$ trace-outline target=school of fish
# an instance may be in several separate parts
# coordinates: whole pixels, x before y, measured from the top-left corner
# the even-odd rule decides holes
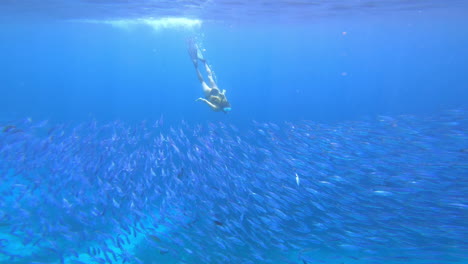
[[[167,126],[161,121],[133,125],[117,122],[102,124],[95,121],[79,124],[57,124],[28,120],[0,122],[0,263],[18,264],[61,263],[81,264],[88,263],[231,263],[236,264],[275,263],[304,264],[327,263],[461,263],[467,260],[468,214],[468,163],[467,111],[453,110],[431,116],[381,116],[374,119],[334,124],[322,124],[309,121],[277,123],[254,123],[244,127],[221,123],[191,125],[182,121],[176,126]]]

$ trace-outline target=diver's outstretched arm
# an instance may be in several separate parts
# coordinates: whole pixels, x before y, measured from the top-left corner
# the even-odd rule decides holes
[[[203,98],[199,98],[195,101],[201,101],[205,102],[208,106],[211,106],[209,107],[213,109],[212,110],[216,111],[219,109],[216,107],[217,106],[213,104],[207,100]]]

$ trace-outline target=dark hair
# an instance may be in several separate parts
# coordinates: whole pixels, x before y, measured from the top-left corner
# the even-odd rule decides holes
[[[212,88],[210,92],[210,95],[214,96],[218,96],[220,93],[218,89],[214,88]]]

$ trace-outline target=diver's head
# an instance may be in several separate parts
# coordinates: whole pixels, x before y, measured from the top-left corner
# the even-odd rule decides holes
[[[212,90],[211,88],[210,95],[214,96],[218,96],[220,93],[218,89],[217,88],[213,88]]]

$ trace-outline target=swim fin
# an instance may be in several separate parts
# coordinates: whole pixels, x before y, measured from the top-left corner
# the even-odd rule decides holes
[[[198,60],[205,62],[205,60],[201,51],[198,46],[193,39],[189,39],[187,42],[188,46],[188,52],[191,58],[194,64],[196,68],[198,64]]]

